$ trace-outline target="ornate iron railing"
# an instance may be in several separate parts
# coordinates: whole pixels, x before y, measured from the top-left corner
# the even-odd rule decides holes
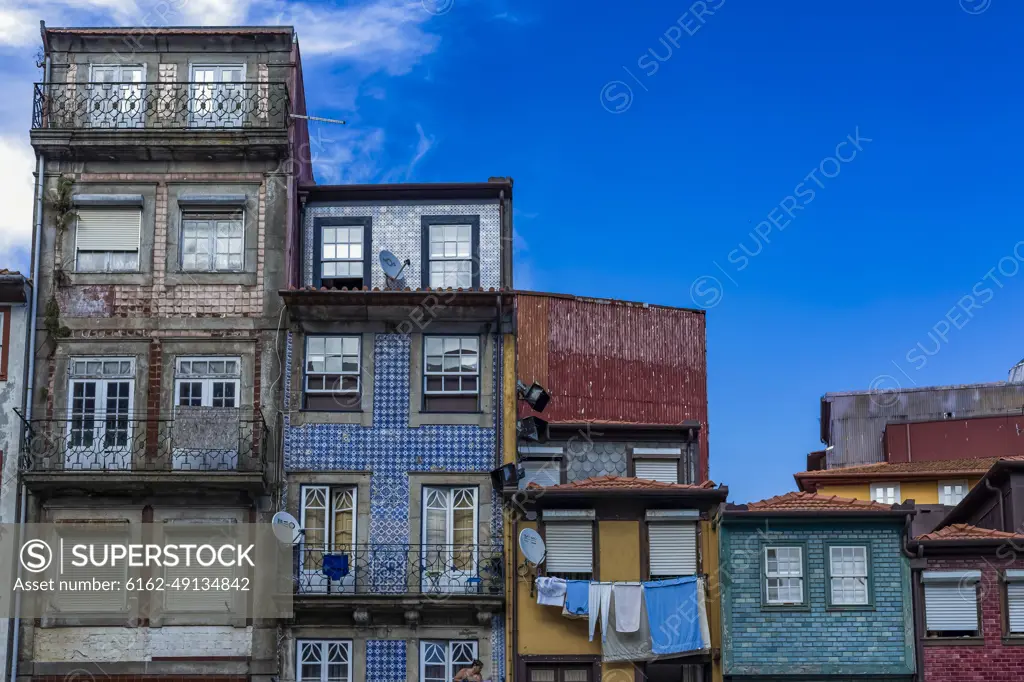
[[[253,408],[225,408],[177,407],[172,417],[156,418],[125,413],[109,414],[82,414],[68,413],[54,418],[23,420],[24,446],[19,463],[22,472],[87,471],[129,472],[178,471],[218,471],[265,472],[268,430],[261,412]]]
[[[327,549],[307,543],[297,546],[295,562],[295,592],[300,595],[399,595],[426,595],[441,600],[460,595],[499,596],[504,594],[503,555],[501,545],[362,544],[343,548]]]
[[[286,82],[200,83],[196,82],[124,82],[120,83],[35,83],[32,129],[244,129],[249,128],[270,129],[286,127],[289,110],[289,97]]]

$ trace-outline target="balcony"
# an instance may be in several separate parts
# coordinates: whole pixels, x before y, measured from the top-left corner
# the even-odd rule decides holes
[[[372,604],[377,612],[389,605],[398,610],[420,606],[433,606],[438,608],[485,607],[501,604],[505,596],[502,545],[357,544],[342,550],[326,550],[321,547],[299,546],[296,550],[294,573],[296,609],[326,608],[343,603],[347,607]]]
[[[103,146],[108,152],[126,144],[151,144],[193,147],[219,145],[232,141],[243,142],[250,145],[286,143],[290,105],[287,84],[282,82],[131,82],[107,83],[92,82],[88,83],[36,83],[34,89],[32,143],[46,147]]]
[[[23,479],[29,487],[39,491],[64,487],[84,487],[91,490],[112,489],[136,489],[157,483],[176,484],[192,489],[196,486],[220,488],[262,490],[267,469],[268,429],[261,412],[252,408],[178,407],[172,417],[155,418],[130,414],[70,413],[55,418],[23,420],[25,443],[19,464]]]

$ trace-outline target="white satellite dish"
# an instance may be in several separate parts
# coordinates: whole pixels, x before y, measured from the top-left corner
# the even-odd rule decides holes
[[[391,279],[398,279],[404,269],[405,265],[391,252],[387,250],[382,250],[379,255],[379,259],[382,269],[387,277]]]
[[[284,544],[296,544],[299,540],[301,536],[301,531],[299,522],[290,514],[284,511],[280,511],[275,514],[272,519],[272,531],[277,539]]]
[[[545,544],[539,533],[535,530],[528,528],[524,528],[519,535],[519,545],[520,549],[527,560],[534,565],[538,565],[543,562],[546,554]]]

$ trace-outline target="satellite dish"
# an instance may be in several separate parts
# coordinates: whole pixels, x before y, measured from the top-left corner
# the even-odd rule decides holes
[[[272,519],[272,530],[276,538],[281,542],[285,544],[296,544],[301,536],[301,530],[299,522],[290,514],[284,511],[280,511],[275,514]]]
[[[391,252],[387,250],[381,250],[379,257],[380,265],[385,275],[387,288],[392,289],[401,289],[405,288],[405,284],[402,274],[404,270],[410,263],[409,258],[402,262]]]
[[[537,531],[529,528],[524,528],[519,535],[519,545],[520,549],[527,560],[534,565],[538,565],[543,562],[546,554],[545,543]]]

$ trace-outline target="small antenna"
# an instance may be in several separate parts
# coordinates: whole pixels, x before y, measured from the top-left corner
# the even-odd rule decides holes
[[[343,120],[326,118],[322,117],[303,115],[293,114],[289,113],[288,116],[292,118],[304,119],[304,120],[321,122],[339,124],[344,125],[347,123]]]

